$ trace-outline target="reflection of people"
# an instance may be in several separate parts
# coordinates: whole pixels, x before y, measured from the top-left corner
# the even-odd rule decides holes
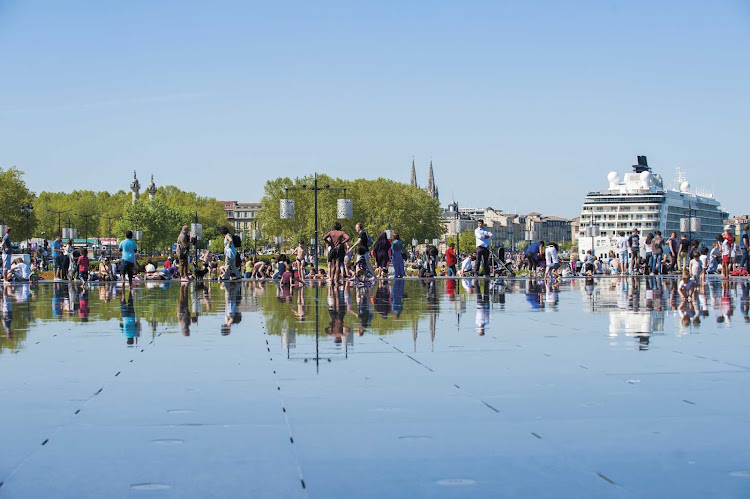
[[[477,280],[475,286],[477,297],[477,303],[476,322],[478,334],[481,336],[485,335],[485,327],[490,323],[489,298],[489,281],[485,280],[484,281],[483,291],[480,286],[480,280]]]
[[[328,286],[328,308],[331,321],[329,326],[324,329],[325,333],[330,336],[334,337],[335,343],[342,343],[342,339],[350,334],[350,328],[344,326],[344,319],[346,311],[344,300],[342,298],[344,290],[336,290],[334,286]]]
[[[221,327],[220,331],[222,336],[230,335],[231,329],[231,325],[241,322],[241,314],[238,310],[238,305],[241,300],[239,293],[240,286],[236,283],[223,283],[222,285],[225,291],[225,320]]]
[[[405,283],[403,279],[398,279],[394,282],[393,289],[393,299],[392,308],[396,319],[398,319],[403,310],[403,303]],[[455,281],[448,281],[453,283],[455,286]]]
[[[376,313],[380,314],[384,319],[387,318],[390,308],[390,289],[387,281],[384,280],[379,282],[375,295],[374,306]]]
[[[126,300],[124,287],[122,291],[120,305],[122,321],[121,320],[120,327],[121,333],[126,339],[126,344],[129,346],[137,345],[137,339],[140,335],[140,330],[141,328],[140,321],[136,319],[133,295],[132,291],[129,292],[127,300]]]
[[[5,285],[2,290],[2,314],[3,326],[5,333],[8,337],[12,337],[12,329],[11,327],[13,314],[12,311],[12,302],[11,297],[13,290],[11,285]]]
[[[82,322],[87,322],[89,317],[90,309],[89,310],[88,291],[86,287],[82,287],[81,292],[79,296],[79,307],[78,311],[79,317]]]
[[[182,334],[189,337],[190,333],[191,313],[190,314],[189,291],[188,284],[184,282],[180,284],[177,312],[177,316],[181,329]]]

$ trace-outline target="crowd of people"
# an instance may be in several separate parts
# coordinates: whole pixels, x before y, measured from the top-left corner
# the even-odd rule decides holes
[[[103,255],[92,267],[88,249],[76,247],[71,239],[65,243],[58,234],[49,246],[55,280],[80,281],[83,286],[89,281],[126,280],[131,286],[134,280],[159,280],[179,278],[183,281],[204,278],[226,280],[253,279],[274,279],[302,287],[308,279],[325,279],[340,286],[345,281],[363,281],[391,277],[400,278],[408,276],[433,277],[438,275],[468,277],[493,275],[526,269],[531,277],[542,275],[553,280],[563,276],[626,275],[657,275],[677,272],[696,282],[704,282],[707,275],[719,274],[726,280],[732,275],[747,275],[750,270],[748,226],[744,226],[737,242],[728,227],[709,247],[683,233],[678,237],[674,231],[665,239],[659,230],[642,237],[637,228],[627,235],[620,231],[615,249],[605,257],[586,252],[580,260],[574,255],[564,264],[557,244],[534,241],[524,251],[507,255],[494,255],[490,250],[491,232],[485,229],[483,221],[479,220],[475,235],[475,250],[459,256],[453,243],[449,243],[443,256],[433,244],[427,244],[422,252],[407,251],[397,231],[390,236],[383,230],[374,241],[361,222],[356,224],[354,236],[348,235],[337,221],[323,237],[327,270],[314,264],[315,260],[301,240],[289,254],[282,253],[270,260],[241,252],[242,240],[227,227],[220,228],[223,244],[223,258],[219,258],[208,250],[202,250],[200,256],[192,257],[195,240],[191,239],[188,226],[183,226],[176,242],[176,254],[168,256],[161,267],[149,259],[142,269],[138,261],[138,245],[129,230],[119,246],[120,261],[112,261]],[[2,278],[6,281],[35,280],[44,268],[32,254],[30,263],[23,258],[12,257],[11,228],[7,228],[2,241],[3,261]],[[440,268],[441,255],[445,264]]]

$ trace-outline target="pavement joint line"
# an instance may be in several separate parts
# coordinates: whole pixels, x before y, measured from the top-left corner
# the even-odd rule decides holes
[[[406,356],[418,364],[432,372],[434,372],[433,369],[430,368],[413,357],[407,354],[405,354]]]
[[[601,473],[597,472],[597,475],[604,480],[609,483],[613,485],[616,485],[616,483],[612,480],[606,476]]]
[[[532,435],[537,438],[540,439],[542,439],[542,437],[536,433],[532,432],[531,431],[531,435]]]
[[[687,403],[691,405],[696,405],[696,403],[686,399],[683,399],[683,402]]]
[[[479,399],[483,404],[492,410],[497,413],[498,413],[502,412],[488,403],[481,399]]]

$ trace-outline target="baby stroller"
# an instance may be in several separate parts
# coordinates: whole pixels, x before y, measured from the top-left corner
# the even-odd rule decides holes
[[[515,274],[511,268],[506,261],[505,256],[505,247],[501,247],[496,250],[496,252],[490,252],[490,264],[494,271],[494,275],[498,276],[515,277]]]

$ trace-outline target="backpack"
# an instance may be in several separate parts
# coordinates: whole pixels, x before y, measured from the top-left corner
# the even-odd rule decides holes
[[[373,241],[369,233],[366,233],[367,237],[367,247],[369,248],[373,246]]]
[[[235,248],[239,250],[241,248],[242,244],[242,239],[237,234],[233,234],[232,237],[232,241]]]

